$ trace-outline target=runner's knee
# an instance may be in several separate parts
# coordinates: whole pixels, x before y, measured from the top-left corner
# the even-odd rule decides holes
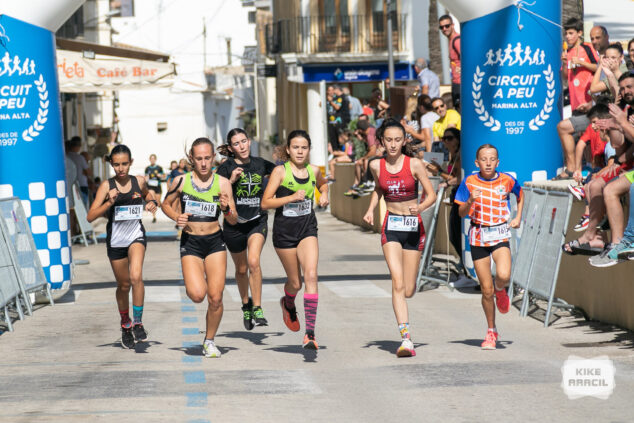
[[[494,295],[494,289],[492,285],[487,287],[481,286],[481,289],[482,297],[486,299],[492,299]]]
[[[236,265],[235,272],[236,278],[246,277],[248,268],[246,263],[242,264]]]
[[[209,308],[213,311],[215,311],[222,307],[222,298],[223,300],[222,292],[218,293],[213,293],[208,295]]]
[[[193,289],[186,289],[187,294],[190,299],[195,303],[200,303],[206,298],[207,294],[205,290],[200,288],[197,288]]]
[[[249,257],[248,260],[248,268],[250,273],[256,273],[260,272],[260,262],[258,258],[253,258]]]

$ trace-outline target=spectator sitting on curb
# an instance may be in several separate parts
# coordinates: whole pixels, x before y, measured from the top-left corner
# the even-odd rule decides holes
[[[581,137],[577,145],[575,153],[575,161],[577,169],[573,174],[576,184],[567,185],[569,190],[578,200],[585,200],[585,186],[600,173],[605,169],[613,164],[614,160],[612,157],[614,151],[608,141],[605,131],[600,132],[597,126],[597,122],[601,119],[607,119],[611,117],[608,106],[600,102],[590,110],[588,114],[591,123]],[[590,153],[592,157],[591,164],[591,169],[584,182],[582,172],[582,160],[588,143],[590,146]],[[587,229],[589,218],[589,207],[586,201],[586,207],[584,213],[581,217],[579,222],[574,228],[575,231],[581,231]],[[604,137],[600,137],[602,132]],[[606,154],[606,152],[611,152],[611,154]]]
[[[623,59],[623,50],[621,44],[616,43],[611,45],[606,49],[603,58],[601,56],[600,65],[595,73],[590,86],[590,93],[595,94],[604,93],[609,96],[611,102],[615,102],[618,91],[618,80],[622,74],[627,73],[628,71]]]
[[[366,191],[371,192],[374,188],[371,182],[367,184],[361,184],[362,180],[366,175],[369,161],[378,155],[378,142],[376,138],[376,129],[366,120],[359,120],[357,123],[357,129],[354,134],[359,140],[363,140],[367,145],[367,150],[366,154],[355,162],[355,177],[353,185],[351,187],[344,195],[348,196],[359,195]]]
[[[610,105],[611,118],[597,121],[599,129],[607,132],[610,142],[617,152],[614,158],[614,164],[599,172],[596,178],[589,182],[585,190],[589,205],[589,221],[587,230],[583,233],[579,239],[571,241],[562,245],[563,251],[568,254],[595,254],[600,253],[605,256],[615,245],[614,237],[612,243],[606,243],[601,233],[598,232],[597,227],[606,213],[606,205],[604,201],[604,191],[609,182],[618,179],[621,174],[633,167],[634,163],[634,150],[632,142],[625,138],[631,136],[630,132],[634,132],[634,127],[628,121],[626,113],[622,111],[615,105]],[[613,231],[613,236],[618,236],[618,234]],[[634,75],[631,76],[630,80],[634,80]],[[623,87],[620,92],[623,94]],[[616,243],[620,242],[617,238]]]
[[[351,139],[351,134],[349,130],[342,130],[339,134],[339,143],[342,147],[342,149],[338,151],[333,151],[333,158],[329,162],[329,172],[328,182],[335,182],[335,163],[354,163],[355,159],[354,145]]]

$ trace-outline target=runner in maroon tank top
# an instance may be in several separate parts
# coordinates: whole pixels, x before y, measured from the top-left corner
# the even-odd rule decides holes
[[[425,231],[419,214],[434,203],[436,196],[421,161],[414,157],[415,153],[409,144],[405,144],[405,131],[402,125],[394,119],[387,119],[377,131],[377,137],[385,147],[386,157],[369,163],[376,185],[369,207],[364,217],[365,222],[374,225],[374,211],[382,195],[385,199],[387,210],[381,233],[381,241],[384,254],[392,279],[392,301],[401,337],[401,344],[396,353],[398,357],[407,357],[417,355],[410,337],[408,310],[406,299],[412,297],[415,292],[417,271],[425,240]],[[418,181],[422,184],[425,193],[423,202],[418,205]]]

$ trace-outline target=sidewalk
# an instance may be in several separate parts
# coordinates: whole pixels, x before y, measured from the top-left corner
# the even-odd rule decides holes
[[[119,344],[118,315],[114,295],[115,284],[103,244],[73,247],[74,258],[90,260],[90,265],[77,267],[72,291],[53,307],[41,306],[29,319],[15,322],[15,332],[0,335],[0,422],[138,421],[169,422],[287,422],[305,420],[317,422],[472,421],[548,421],[573,422],[631,421],[634,409],[631,399],[634,388],[634,346],[631,333],[558,312],[559,319],[546,330],[536,318],[519,318],[517,308],[497,318],[502,342],[497,351],[482,351],[479,347],[486,330],[479,293],[468,289],[450,292],[444,288],[421,292],[409,301],[411,330],[418,356],[401,360],[394,356],[399,337],[391,303],[391,281],[381,252],[379,235],[363,231],[319,212],[320,260],[319,306],[316,331],[321,350],[316,353],[301,349],[302,332],[290,333],[283,324],[278,302],[283,291],[284,273],[269,238],[263,252],[263,309],[271,325],[248,332],[243,327],[232,263],[229,258],[223,320],[216,340],[223,354],[222,359],[205,359],[201,354],[206,304],[193,304],[184,293],[177,241],[148,242],[144,273],[146,296],[144,322],[149,332],[149,342],[137,345],[136,350],[123,350]],[[616,365],[616,389],[607,401],[591,397],[570,401],[561,388],[563,363],[571,354],[588,358],[607,355]],[[174,230],[171,222],[145,223],[147,231]],[[303,307],[300,293],[297,304],[303,328]]]

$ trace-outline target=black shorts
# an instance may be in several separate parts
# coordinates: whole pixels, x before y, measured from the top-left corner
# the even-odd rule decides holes
[[[296,248],[303,239],[312,236],[317,237],[317,222],[314,213],[305,220],[301,218],[290,218],[299,220],[296,224],[288,218],[283,218],[282,223],[276,223],[274,220],[273,231],[273,244],[275,248],[285,249]]]
[[[107,246],[107,255],[110,260],[118,260],[128,258],[128,252],[130,245],[136,243],[140,243],[147,247],[147,241],[145,235],[138,238],[133,241],[126,247],[113,247]]]
[[[192,235],[182,231],[180,243],[180,254],[181,258],[185,256],[192,255],[200,258],[204,260],[206,257],[217,252],[226,251],[226,246],[223,237],[223,232],[221,230],[209,235]]]
[[[390,230],[387,228],[388,224],[388,216],[402,216],[393,213],[387,212],[382,226],[381,237],[381,246],[388,242],[396,242],[400,244],[404,250],[413,250],[422,251],[424,248],[426,236],[424,227],[420,215],[417,216],[418,224],[418,229],[415,231],[408,231]]]
[[[504,241],[499,243],[492,246],[475,246],[471,245],[471,256],[473,261],[479,260],[483,258],[489,257],[495,250],[505,247],[510,249],[509,241]]]
[[[255,234],[261,234],[266,241],[268,230],[267,222],[268,218],[268,214],[263,214],[258,218],[244,223],[240,223],[236,225],[231,225],[226,221],[223,227],[223,237],[228,249],[232,253],[238,253],[246,250],[249,238]]]
[[[454,103],[453,105],[456,110],[459,110],[460,106],[460,95],[461,85],[462,84],[452,83],[451,92],[452,102]]]
[[[149,186],[148,184],[148,189],[151,190],[156,193],[160,195],[162,192],[160,185],[158,186]]]

